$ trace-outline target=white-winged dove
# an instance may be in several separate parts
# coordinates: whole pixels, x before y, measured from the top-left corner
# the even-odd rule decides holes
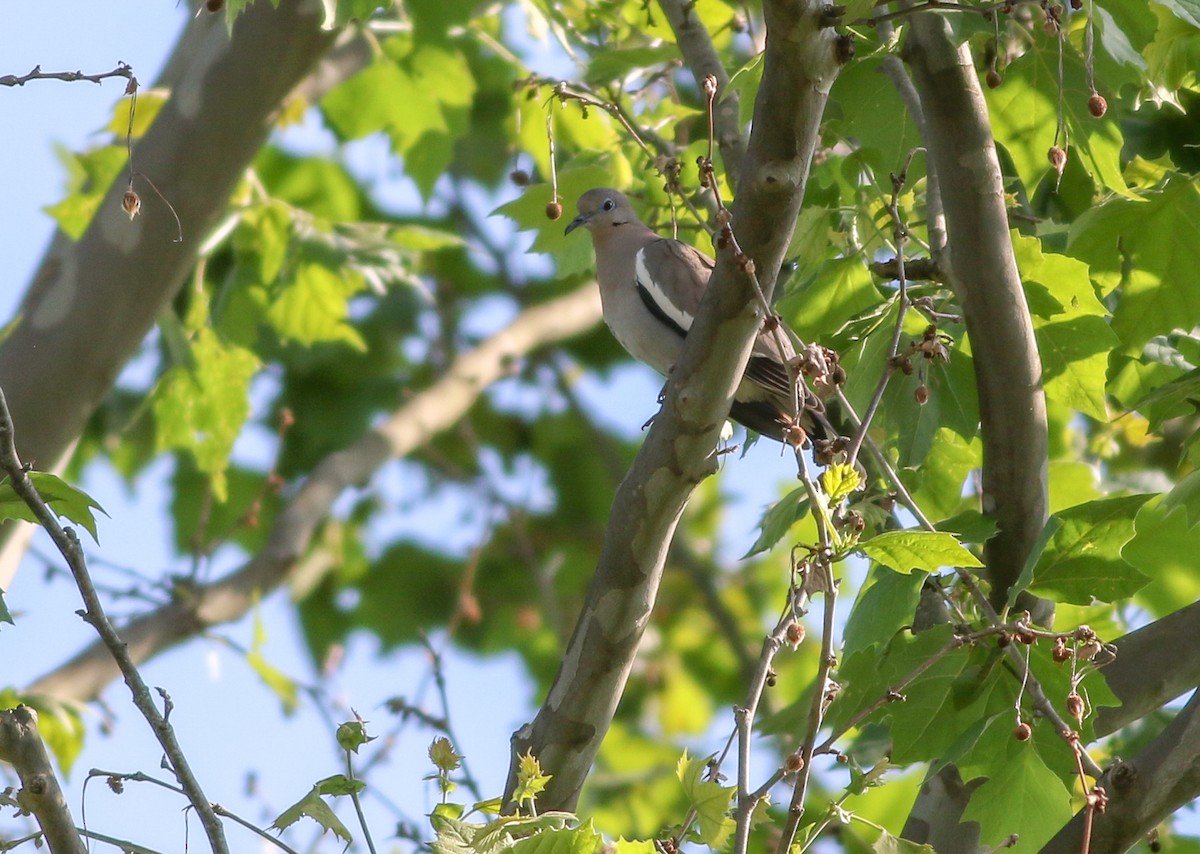
[[[594,248],[604,319],[618,341],[632,356],[667,376],[682,352],[684,338],[690,328],[715,265],[713,260],[684,243],[660,236],[641,221],[624,195],[613,189],[599,188],[586,191],[577,202],[579,213],[565,228],[567,234],[582,226],[590,232]],[[730,418],[749,428],[779,441],[796,441],[797,434],[787,432],[794,422],[795,403],[787,362],[796,356],[786,333],[778,336],[761,329],[754,343],[748,365],[731,404]],[[813,428],[806,417],[805,425],[810,433]]]

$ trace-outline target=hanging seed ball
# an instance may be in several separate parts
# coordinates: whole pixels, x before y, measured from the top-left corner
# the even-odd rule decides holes
[[[208,11],[214,13],[220,11],[224,6],[224,0],[206,0],[205,6]]]
[[[1082,722],[1085,706],[1083,699],[1078,693],[1072,692],[1067,696],[1066,704],[1069,715],[1078,722]]]
[[[525,169],[513,169],[509,174],[510,179],[516,186],[525,186],[529,183],[530,177],[529,173]]]
[[[1100,118],[1106,114],[1107,108],[1107,102],[1105,98],[1097,93],[1093,93],[1090,97],[1088,103],[1088,110],[1093,117]]]
[[[795,649],[803,642],[806,636],[806,629],[802,624],[794,622],[788,625],[786,631],[786,639],[789,645]]]
[[[561,216],[563,211],[563,207],[559,202],[555,201],[547,204],[545,209],[545,213],[548,219],[552,220],[558,220]]]
[[[1003,83],[1003,78],[995,68],[989,68],[985,76],[985,80],[988,87],[992,89],[998,88]]]
[[[1060,176],[1063,174],[1067,160],[1067,152],[1062,148],[1056,145],[1050,148],[1048,152],[1048,159],[1051,165]]]
[[[121,206],[131,221],[139,214],[141,206],[141,201],[139,196],[134,190],[130,189],[124,193]]]
[[[929,401],[929,391],[926,385],[922,383],[914,390],[914,397],[918,405],[924,406]]]
[[[1030,725],[1022,721],[1014,730],[1014,738],[1019,741],[1028,741],[1032,733]]]

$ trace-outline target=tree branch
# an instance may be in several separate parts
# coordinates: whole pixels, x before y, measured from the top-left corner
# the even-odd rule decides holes
[[[956,48],[945,20],[934,14],[915,14],[905,50],[924,111],[925,142],[932,171],[936,171],[946,219],[947,245],[940,261],[961,304],[973,351],[983,439],[983,510],[997,520],[999,531],[984,548],[995,608],[1002,608],[1044,525],[1047,515],[1047,424],[1039,354],[1009,234],[1002,179],[987,112],[967,44]]]
[[[691,71],[698,88],[703,91],[705,78],[710,75],[715,78],[721,98],[714,111],[715,135],[721,154],[728,182],[732,186],[738,186],[742,165],[746,151],[746,140],[740,124],[740,97],[738,93],[728,91],[729,75],[718,55],[707,30],[700,19],[693,2],[686,0],[659,0],[659,4],[676,38],[676,42],[687,66]]]
[[[750,276],[728,248],[719,246],[717,266],[681,356],[668,382],[665,400],[643,446],[615,498],[595,576],[551,690],[533,721],[514,732],[506,800],[511,796],[519,756],[530,750],[553,777],[538,801],[539,809],[572,810],[615,711],[656,598],[667,549],[683,509],[697,483],[713,472],[719,432],[762,319]],[[733,227],[769,299],[797,218],[827,94],[840,66],[833,32],[822,27],[817,2],[766,2],[767,48],[750,141],[733,212]]]
[[[1148,832],[1179,808],[1195,799],[1200,792],[1200,691],[1193,696],[1170,724],[1155,739],[1128,762],[1117,761],[1099,781],[1108,797],[1106,810],[1091,817],[1089,854],[1119,854],[1126,851]],[[1043,854],[1063,854],[1081,851],[1086,819],[1086,809],[1078,813],[1042,850]]]
[[[0,388],[0,464],[16,494],[29,508],[53,541],[68,564],[86,608],[78,614],[96,630],[105,649],[115,662],[131,693],[134,705],[146,720],[163,749],[168,763],[198,815],[207,835],[214,854],[228,854],[228,847],[222,826],[193,772],[169,722],[169,698],[164,695],[168,708],[165,713],[159,712],[148,687],[128,653],[126,645],[106,615],[87,568],[81,545],[73,529],[63,527],[31,482],[16,450],[14,426],[3,390]]]
[[[0,759],[12,764],[21,782],[22,788],[17,794],[17,799],[23,809],[33,814],[53,854],[85,854],[86,849],[79,835],[39,733],[37,712],[28,706],[21,705],[14,708],[0,711]]]
[[[439,381],[411,398],[387,420],[347,448],[331,454],[321,462],[276,519],[262,550],[244,565],[216,582],[189,589],[184,597],[131,621],[120,630],[132,660],[139,663],[209,627],[241,618],[264,595],[286,581],[308,549],[317,526],[325,519],[334,501],[345,490],[366,481],[389,459],[400,457],[427,443],[433,436],[458,422],[486,387],[510,372],[515,362],[532,349],[565,339],[593,327],[600,320],[600,302],[593,282],[576,291],[522,312],[511,324],[456,360]],[[28,687],[27,692],[80,701],[91,700],[118,674],[104,646],[95,643]]]

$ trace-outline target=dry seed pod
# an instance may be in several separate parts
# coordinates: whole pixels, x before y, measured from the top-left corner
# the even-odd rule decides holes
[[[1048,160],[1060,177],[1064,172],[1067,160],[1067,151],[1056,145],[1049,149],[1048,154]]]
[[[1088,108],[1089,112],[1094,118],[1101,118],[1107,113],[1107,102],[1105,98],[1097,93],[1093,93],[1090,97],[1088,103]]]
[[[123,194],[122,207],[131,221],[139,214],[141,205],[140,197],[134,190],[129,189]]]
[[[561,216],[563,211],[563,207],[558,201],[547,203],[545,210],[545,213],[548,219],[552,220],[558,220]]]

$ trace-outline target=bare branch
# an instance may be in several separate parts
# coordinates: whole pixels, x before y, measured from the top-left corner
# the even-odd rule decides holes
[[[84,74],[80,71],[56,72],[43,72],[40,65],[36,66],[25,75],[19,76],[11,74],[0,76],[0,86],[6,86],[10,87],[23,86],[28,82],[34,80],[59,80],[69,82],[85,81],[100,84],[103,80],[118,77],[130,80],[134,79],[131,65],[120,61],[115,69],[110,71],[93,75]]]
[[[165,753],[170,766],[197,812],[204,827],[214,854],[227,854],[228,849],[222,826],[192,771],[165,713],[159,711],[124,642],[107,617],[88,570],[81,545],[73,529],[64,528],[33,485],[18,455],[15,444],[15,429],[4,394],[0,388],[0,464],[16,494],[31,510],[41,526],[45,529],[68,564],[86,607],[79,615],[96,630],[108,652],[115,661],[131,693],[134,704],[149,724]]]
[[[740,123],[740,97],[738,93],[728,91],[729,75],[716,52],[709,33],[700,19],[694,3],[687,0],[658,0],[675,36],[678,47],[700,90],[703,92],[705,77],[714,76],[721,97],[714,112],[715,136],[720,149],[728,181],[731,186],[738,186],[747,142]]]

